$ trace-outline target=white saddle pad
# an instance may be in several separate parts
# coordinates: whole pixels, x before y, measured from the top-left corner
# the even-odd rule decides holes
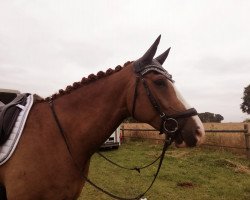
[[[0,165],[2,165],[9,160],[9,159],[15,150],[22,133],[24,126],[30,110],[32,106],[33,102],[33,95],[29,95],[27,98],[27,102],[25,106],[21,105],[15,105],[22,109],[22,110],[19,114],[16,121],[9,138],[8,139],[1,147],[0,145]]]

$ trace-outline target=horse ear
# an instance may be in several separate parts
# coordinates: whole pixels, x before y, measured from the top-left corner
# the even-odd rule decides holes
[[[157,39],[155,41],[142,57],[134,62],[134,65],[139,68],[146,64],[150,63],[152,60],[156,52],[158,45],[160,41],[161,35],[159,35]],[[137,69],[136,70],[137,72]]]
[[[154,59],[157,60],[162,66],[164,62],[168,56],[169,52],[171,48],[172,47],[169,48],[163,53],[156,58]]]
[[[144,63],[146,63],[151,62],[156,52],[158,45],[160,41],[161,35],[158,36],[158,37],[148,50],[146,52],[139,60]]]

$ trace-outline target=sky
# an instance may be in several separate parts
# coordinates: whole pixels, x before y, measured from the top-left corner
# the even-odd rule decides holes
[[[250,83],[250,0],[161,0],[65,0],[14,0],[10,1],[0,0],[0,88],[15,89],[25,92],[35,93],[46,97],[92,73],[122,65],[127,61],[135,60],[142,56],[159,34],[163,35],[156,54],[160,54],[168,48],[172,47],[164,67],[172,74],[178,88],[187,101],[200,112],[209,112],[220,114],[224,117],[224,122],[240,122],[249,117],[240,110],[244,90]]]

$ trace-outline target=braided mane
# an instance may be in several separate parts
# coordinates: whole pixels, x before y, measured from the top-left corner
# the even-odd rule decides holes
[[[122,68],[120,65],[119,65],[113,69],[109,68],[106,72],[100,71],[95,75],[94,74],[90,74],[87,78],[85,77],[84,76],[80,82],[75,82],[71,85],[67,86],[65,90],[61,89],[56,93],[52,95],[51,96],[41,100],[42,101],[48,101],[53,100],[65,94],[67,94],[76,89],[81,87],[82,86],[86,85],[92,82],[108,76],[119,71],[124,67],[125,67],[131,63],[131,61],[127,61]]]

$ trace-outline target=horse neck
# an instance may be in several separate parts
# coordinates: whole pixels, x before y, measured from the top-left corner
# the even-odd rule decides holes
[[[83,164],[100,146],[112,133],[117,128],[124,118],[128,116],[128,111],[126,103],[126,91],[127,79],[124,73],[125,69],[101,79],[95,81],[86,85],[84,85],[68,94],[60,97],[54,101],[55,109],[62,127],[69,141],[73,156],[77,159],[79,164]]]

